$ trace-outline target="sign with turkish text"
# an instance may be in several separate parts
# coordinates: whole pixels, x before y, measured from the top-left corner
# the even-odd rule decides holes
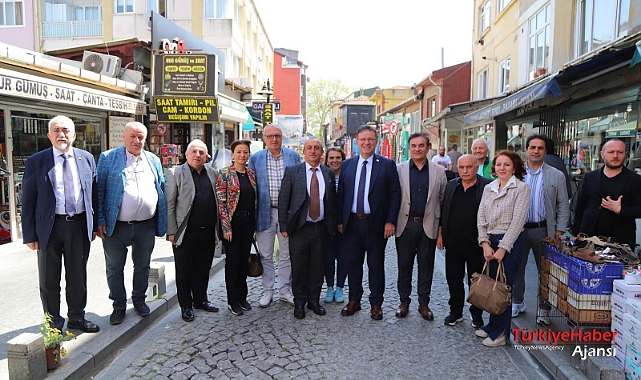
[[[109,149],[117,148],[124,145],[124,132],[126,124],[136,120],[133,118],[109,116]]]
[[[252,109],[256,111],[259,111],[263,110],[264,106],[267,102],[253,101],[252,102]],[[280,101],[274,101],[270,103],[274,105],[274,111],[276,112],[280,112],[281,106],[281,105]]]
[[[165,95],[170,94],[177,95],[216,96],[216,79],[217,77],[216,66],[217,55],[199,54],[156,54],[154,74],[154,91],[156,95]]]
[[[154,100],[156,111],[156,119],[160,122],[191,122],[214,123],[219,122],[219,112],[218,99],[215,97],[185,97],[157,96]]]
[[[271,103],[265,103],[263,107],[263,125],[266,126],[273,123],[274,118],[273,117],[274,109],[274,105]]]

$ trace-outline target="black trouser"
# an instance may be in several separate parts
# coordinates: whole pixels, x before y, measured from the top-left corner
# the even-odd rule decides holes
[[[215,249],[215,232],[214,227],[202,228],[195,228],[187,226],[181,245],[173,248],[176,272],[176,283],[178,300],[181,308],[190,308],[195,304],[199,305],[208,301],[207,295],[207,291],[209,279],[209,272],[212,265]]]
[[[292,272],[292,291],[295,302],[304,304],[308,301],[319,301],[325,271],[327,250],[330,241],[330,237],[324,221],[316,222],[307,222],[298,230],[293,233],[289,238],[289,244]]]
[[[400,237],[396,237],[396,243],[398,266],[398,276],[397,285],[401,304],[409,304],[411,301],[410,296],[412,289],[412,277],[415,256],[418,263],[418,270],[417,289],[419,305],[429,306],[432,283],[434,267],[436,243],[435,239],[429,239],[425,234],[422,221],[418,223],[409,219],[406,226]]]
[[[470,242],[458,241],[456,237],[450,238],[446,248],[445,261],[446,278],[450,294],[449,304],[451,313],[455,315],[462,315],[465,299],[465,288],[464,281],[466,264],[467,266],[467,281],[468,287],[471,283],[471,277],[473,273],[481,273],[484,263],[483,249],[474,241]],[[472,315],[482,315],[482,310],[472,304],[469,310]]]
[[[79,321],[84,319],[84,311],[87,300],[87,281],[86,268],[90,247],[87,230],[86,219],[86,212],[75,217],[74,221],[66,221],[64,217],[56,216],[46,250],[38,250],[38,257],[39,281],[40,294],[44,312],[50,314],[52,318],[52,326],[62,330],[65,320],[60,315],[60,287],[62,260],[64,256],[66,289],[65,289],[69,320]]]
[[[251,248],[255,226],[255,216],[245,212],[236,212],[232,217],[231,225],[232,229],[232,241],[223,240],[223,244],[226,256],[225,263],[225,278],[228,302],[229,305],[234,305],[246,300],[248,295],[247,278],[247,265]]]

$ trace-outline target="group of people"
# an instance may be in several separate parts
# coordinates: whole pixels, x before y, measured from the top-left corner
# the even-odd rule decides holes
[[[399,318],[407,317],[411,300],[414,260],[418,262],[418,312],[425,320],[435,320],[429,307],[436,248],[445,249],[446,277],[450,293],[450,312],[443,322],[452,326],[463,319],[466,267],[467,281],[487,263],[492,277],[503,262],[508,285],[513,285],[513,306],[500,315],[491,315],[486,325],[481,310],[473,305],[469,309],[475,333],[489,347],[506,344],[512,318],[524,312],[525,271],[530,248],[538,264],[543,251],[542,237],[563,235],[569,224],[569,204],[564,173],[545,163],[549,138],[538,134],[527,138],[525,163],[514,151],[503,150],[490,160],[485,140],[473,141],[472,154],[456,155],[456,178],[447,182],[445,167],[428,159],[430,143],[426,133],[412,133],[408,139],[410,159],[398,164],[375,153],[378,137],[375,128],[365,125],[358,129],[355,139],[360,154],[347,160],[341,148],[331,147],[325,152],[319,139],[309,138],[303,146],[303,163],[298,152],[282,146],[283,134],[279,125],[267,125],[262,132],[266,148],[250,156],[250,140],[238,140],[231,143],[232,164],[218,171],[208,164],[207,145],[200,140],[191,141],[185,153],[186,162],[163,173],[158,157],[143,149],[148,132],[143,124],[130,121],[124,131],[124,146],[101,153],[97,167],[91,154],[71,146],[76,136],[72,119],[58,115],[49,122],[49,138],[53,146],[27,159],[23,182],[23,228],[25,244],[38,252],[41,297],[44,310],[60,330],[66,320],[60,316],[60,275],[63,256],[67,281],[68,328],[97,333],[99,327],[83,317],[86,303],[86,264],[91,242],[97,235],[103,239],[108,283],[113,306],[110,324],[123,323],[127,299],[123,272],[130,245],[134,267],[132,304],[142,318],[151,312],[145,302],[151,254],[156,236],[166,236],[173,246],[178,297],[183,320],[194,321],[194,308],[216,313],[219,309],[207,299],[207,286],[217,240],[222,240],[226,256],[225,275],[229,311],[237,316],[253,308],[248,301],[247,264],[255,234],[264,270],[259,308],[267,308],[274,299],[276,272],[274,249],[278,238],[279,299],[294,306],[294,318],[303,319],[307,309],[320,316],[327,313],[320,301],[324,278],[327,286],[324,302],[344,302],[343,286],[349,281],[348,303],[340,311],[346,317],[360,311],[363,291],[363,263],[367,262],[371,319],[382,320],[385,283],[385,250],[388,238],[396,237],[399,305],[394,315]],[[634,247],[635,217],[641,217],[640,178],[624,168],[625,146],[620,140],[609,140],[603,147],[604,169],[588,173],[578,195],[573,231],[610,236]],[[541,301],[536,322],[549,325],[549,306]]]

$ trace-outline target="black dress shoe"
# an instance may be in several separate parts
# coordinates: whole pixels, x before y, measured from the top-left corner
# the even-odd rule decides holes
[[[294,317],[298,319],[304,319],[305,317],[305,312],[304,308],[305,304],[304,302],[296,301],[295,299],[294,313]]]
[[[312,310],[315,314],[320,315],[326,315],[326,310],[322,307],[318,301],[308,301],[307,306],[308,309]]]
[[[208,312],[218,312],[219,310],[220,309],[208,301],[201,304],[194,304],[194,308],[197,309],[201,309]]]
[[[140,317],[145,317],[149,315],[150,313],[150,309],[148,305],[143,301],[144,302],[138,302],[133,304],[136,311]]]
[[[68,329],[76,329],[86,333],[95,333],[99,331],[100,330],[99,326],[98,326],[91,322],[85,319],[81,320],[75,321],[69,320],[67,324]]]
[[[248,301],[244,300],[240,302],[240,306],[244,311],[248,311],[252,309],[251,305]]]
[[[121,309],[117,310],[114,310],[111,315],[110,318],[110,324],[113,325],[118,325],[122,323],[125,317],[126,311],[127,310]]]
[[[187,322],[190,322],[194,320],[195,316],[192,308],[181,308],[182,314],[182,319]]]

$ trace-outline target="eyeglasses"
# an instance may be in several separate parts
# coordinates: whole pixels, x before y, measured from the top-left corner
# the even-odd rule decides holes
[[[374,142],[378,140],[374,138],[373,138],[358,138],[358,141],[365,142]]]
[[[263,136],[267,139],[278,139],[282,138],[282,135],[280,134],[273,134],[269,135],[265,135]]]

